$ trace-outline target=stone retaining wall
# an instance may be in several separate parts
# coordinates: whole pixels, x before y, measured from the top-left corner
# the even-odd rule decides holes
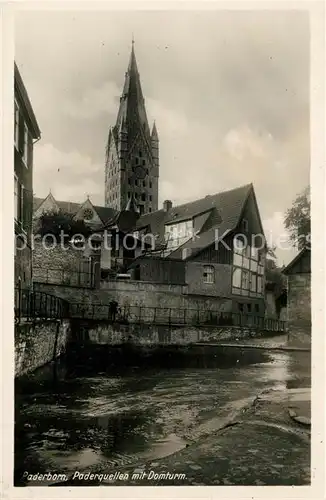
[[[79,340],[84,341],[88,341],[94,344],[111,345],[119,345],[127,342],[138,346],[147,345],[187,345],[200,342],[213,343],[221,341],[233,341],[253,337],[266,336],[271,335],[271,332],[258,331],[250,328],[224,327],[204,327],[178,326],[135,324],[124,325],[118,324],[111,324],[104,322],[82,322],[76,321],[74,325],[74,330]],[[274,336],[278,333],[274,331]]]
[[[33,322],[23,322],[15,326],[15,376],[20,376],[31,372],[55,359],[65,352],[70,334],[70,324],[69,320],[58,321],[52,320],[40,320]]]

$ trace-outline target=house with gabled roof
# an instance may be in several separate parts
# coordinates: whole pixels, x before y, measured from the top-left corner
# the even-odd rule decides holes
[[[15,240],[14,277],[15,287],[22,289],[29,289],[32,283],[32,213],[34,149],[34,145],[41,137],[41,132],[32,107],[28,94],[18,67],[15,62],[14,67],[14,142],[13,146],[14,152],[14,228]]]
[[[185,280],[188,294],[227,299],[229,308],[234,312],[264,316],[265,307],[265,272],[266,242],[253,185],[249,184],[234,189],[207,196],[201,199],[174,207],[170,201],[164,202],[162,209],[138,218],[136,230],[139,237],[150,234],[154,235],[156,243],[153,255],[162,259],[178,260],[185,270]],[[131,267],[139,266],[138,273],[142,280],[142,268],[145,275],[145,260],[138,259],[138,263],[133,263]],[[147,251],[147,260],[150,255]]]

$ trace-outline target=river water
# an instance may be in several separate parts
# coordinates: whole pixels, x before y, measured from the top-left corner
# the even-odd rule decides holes
[[[72,372],[67,369],[66,362],[51,368],[55,377],[39,378],[16,386],[15,464],[15,485],[34,484],[27,481],[23,473],[45,473],[49,471],[71,474],[76,470],[95,471],[104,464],[120,467],[135,465],[170,455],[223,426],[262,391],[270,388],[283,389],[305,383],[309,385],[309,366],[301,361],[306,353],[231,348],[223,350],[223,354],[183,364],[182,368],[173,365],[160,367],[130,366],[120,370],[105,369],[104,364],[92,359],[87,368],[82,366]]]

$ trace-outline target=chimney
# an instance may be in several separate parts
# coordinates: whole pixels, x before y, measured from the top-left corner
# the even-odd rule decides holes
[[[172,207],[172,201],[170,200],[165,200],[163,203],[163,208],[165,212],[168,212]]]

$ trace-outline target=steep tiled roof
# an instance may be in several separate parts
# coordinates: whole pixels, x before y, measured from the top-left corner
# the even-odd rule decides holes
[[[137,223],[137,228],[140,229],[147,227],[152,234],[159,234],[158,243],[162,242],[164,238],[165,225],[171,223],[191,219],[208,211],[212,211],[210,215],[199,232],[196,238],[190,240],[182,246],[192,250],[192,255],[215,242],[217,228],[221,237],[226,231],[235,229],[238,223],[245,203],[251,190],[253,190],[252,184],[248,184],[231,190],[218,193],[214,195],[210,195],[198,200],[174,207],[167,212],[162,209],[155,212],[144,215],[140,217]],[[177,252],[173,252],[172,256]]]
[[[39,207],[44,200],[46,198],[33,197],[33,212],[35,212]]]
[[[294,258],[282,271],[282,273],[286,275],[291,273],[291,272],[294,267],[304,256],[308,255],[310,260],[311,256],[311,249],[304,247]]]
[[[61,210],[65,212],[72,213],[76,213],[78,209],[81,205],[81,203],[62,201],[55,200],[56,203]],[[46,198],[43,198],[33,197],[33,212],[34,212],[39,208],[41,204],[45,199]]]
[[[113,130],[116,140],[119,132],[125,132],[127,135],[128,144],[131,145],[139,129],[139,123],[143,128],[143,130],[148,140],[150,139],[150,131],[147,118],[144,100],[140,80],[135,54],[134,47],[132,44],[132,48],[129,63],[125,78],[124,86],[121,98],[117,119]]]
[[[94,205],[94,208],[98,214],[103,223],[106,223],[114,217],[117,213],[117,211],[109,207],[97,206]],[[83,203],[79,203],[66,201],[60,201],[54,200],[58,206],[62,211],[67,212],[71,214],[75,214]],[[38,209],[45,198],[33,197],[33,213]]]
[[[109,207],[97,206],[94,205],[94,207],[96,211],[101,219],[103,223],[107,223],[110,220],[114,218],[114,217],[118,212],[114,209]]]

